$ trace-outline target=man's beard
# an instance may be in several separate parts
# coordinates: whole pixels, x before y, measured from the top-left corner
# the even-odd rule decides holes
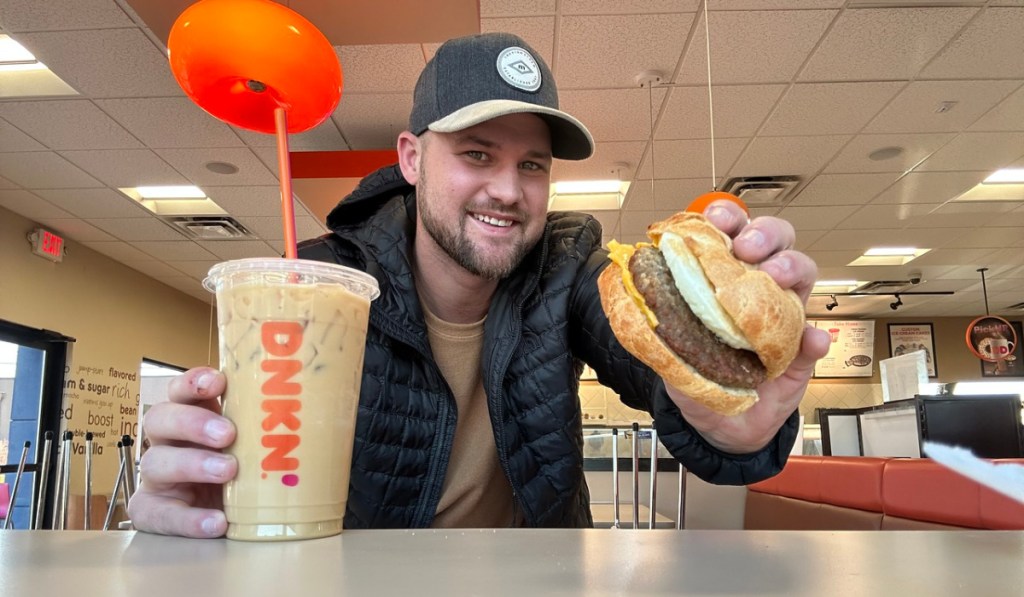
[[[453,223],[433,211],[434,202],[444,200],[430,195],[424,164],[420,162],[420,179],[417,188],[417,209],[424,228],[434,241],[460,266],[475,276],[490,280],[497,280],[507,277],[515,270],[535,244],[522,237],[512,245],[500,256],[491,257],[475,247],[465,231],[466,221],[464,217],[460,217]],[[525,216],[518,211],[513,214],[521,226],[525,224]],[[508,214],[507,211],[495,206],[483,206],[495,212]]]

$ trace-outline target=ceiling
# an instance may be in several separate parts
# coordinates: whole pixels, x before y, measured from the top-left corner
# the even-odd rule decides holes
[[[716,182],[733,177],[799,176],[798,186],[781,204],[753,210],[786,218],[797,229],[799,247],[818,262],[821,278],[905,281],[918,272],[922,281],[905,291],[955,293],[951,295],[904,295],[899,316],[968,316],[985,312],[978,268],[985,267],[991,312],[1020,317],[1006,307],[1024,302],[1024,202],[949,202],[999,168],[1024,164],[1024,0],[965,1],[709,0]],[[198,282],[217,260],[282,253],[274,137],[233,128],[207,115],[186,98],[169,71],[162,42],[127,0],[0,0],[0,26],[79,92],[80,96],[0,99],[0,205],[201,300],[210,300]],[[640,241],[648,223],[680,209],[712,185],[703,3],[697,0],[479,0],[479,30],[516,32],[542,54],[559,80],[562,107],[589,125],[598,145],[588,161],[556,163],[553,180],[622,177],[632,182],[622,210],[597,212],[609,240]],[[311,131],[290,137],[292,151],[389,149],[407,120],[415,80],[436,42],[336,46],[345,75],[345,94],[331,118]],[[118,187],[147,184],[197,184],[257,237],[239,241],[193,241],[116,191]],[[811,297],[810,316],[890,317],[892,297],[841,297],[834,312],[823,309],[831,297]],[[929,247],[930,252],[901,267],[847,267],[869,246]],[[298,236],[302,238],[325,232],[315,210],[297,205]],[[904,148],[902,155],[878,162],[867,155],[890,145]],[[656,85],[641,88],[636,76],[651,69],[664,74]],[[217,160],[238,166],[236,174],[216,174],[203,166]],[[937,111],[942,102],[957,102],[946,112]]]

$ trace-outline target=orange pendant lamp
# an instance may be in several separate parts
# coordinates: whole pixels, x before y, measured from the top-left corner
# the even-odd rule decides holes
[[[341,66],[331,44],[315,26],[293,10],[270,0],[200,0],[185,10],[172,26],[168,40],[168,50],[171,69],[179,85],[196,104],[221,121],[250,130],[276,135],[286,256],[292,258],[297,255],[287,134],[303,132],[318,125],[331,115],[340,100],[343,82]]]

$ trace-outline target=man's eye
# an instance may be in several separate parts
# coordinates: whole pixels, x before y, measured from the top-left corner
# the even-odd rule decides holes
[[[464,155],[474,160],[481,161],[486,160],[486,155],[480,151],[472,150],[470,151],[466,151]]]
[[[524,162],[521,166],[523,169],[533,171],[542,171],[546,168],[543,165],[536,162]]]

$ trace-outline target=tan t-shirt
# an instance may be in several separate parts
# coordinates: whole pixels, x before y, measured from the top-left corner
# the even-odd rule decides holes
[[[440,319],[424,308],[430,345],[437,363],[455,397],[458,416],[453,444],[440,499],[432,526],[438,528],[498,528],[512,525],[515,512],[512,490],[499,463],[480,367],[484,333],[484,320],[469,324],[453,324]]]

